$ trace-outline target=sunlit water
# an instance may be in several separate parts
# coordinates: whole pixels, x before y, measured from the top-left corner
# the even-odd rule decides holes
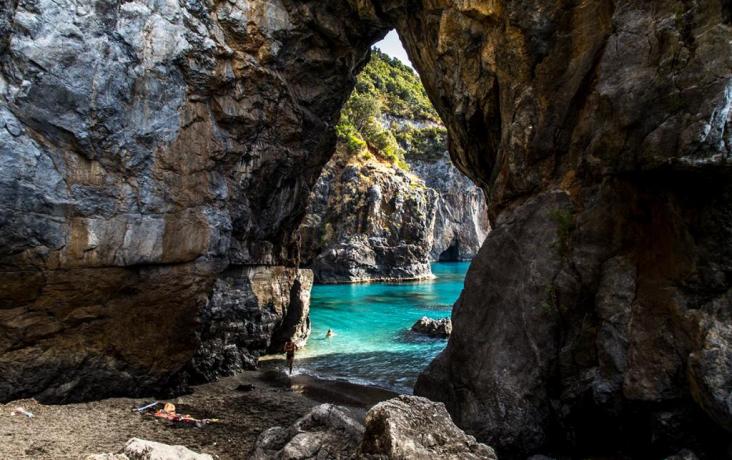
[[[342,379],[358,383],[372,384],[403,393],[410,393],[418,375],[446,345],[446,340],[427,338],[408,331],[422,315],[437,319],[450,316],[452,306],[462,289],[469,262],[433,264],[434,281],[394,284],[382,283],[339,285],[315,285],[312,292],[311,309],[312,334],[305,348],[297,353],[296,371],[330,379]],[[337,334],[329,339],[324,337],[329,327]]]

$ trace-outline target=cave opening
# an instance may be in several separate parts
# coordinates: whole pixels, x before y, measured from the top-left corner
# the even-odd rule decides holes
[[[442,262],[456,261],[460,261],[460,244],[458,240],[454,240],[449,247],[440,253],[438,260]]]
[[[323,169],[311,193],[300,230],[301,267],[313,270],[314,279],[310,307],[312,333],[299,356],[296,371],[373,384],[397,392],[410,393],[418,375],[445,346],[452,306],[459,296],[470,259],[476,254],[489,228],[483,191],[454,166],[448,152],[447,129],[437,113],[395,30],[390,30],[383,39],[372,46],[369,61],[358,74],[352,93],[342,108],[336,131],[338,137],[333,156]],[[416,324],[425,317],[432,322],[425,329]]]

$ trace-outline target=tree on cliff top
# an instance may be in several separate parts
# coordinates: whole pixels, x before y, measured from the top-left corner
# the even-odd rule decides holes
[[[337,130],[340,140],[353,155],[367,149],[380,157],[407,170],[405,155],[435,156],[444,152],[446,134],[438,116],[427,96],[424,88],[418,76],[413,70],[396,59],[391,58],[377,49],[373,49],[370,61],[359,75],[353,92],[343,108]]]

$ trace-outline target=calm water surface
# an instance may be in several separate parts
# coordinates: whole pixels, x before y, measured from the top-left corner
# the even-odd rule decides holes
[[[450,316],[452,306],[462,289],[469,262],[434,263],[432,269],[437,279],[423,282],[395,284],[380,283],[339,285],[315,285],[312,292],[311,309],[312,333],[306,347],[297,354],[297,371],[325,378],[334,378],[375,385],[404,393],[410,393],[417,376],[446,345],[447,341],[422,337],[409,331],[414,322],[425,315],[437,319]],[[330,327],[337,335],[326,340],[325,334]]]

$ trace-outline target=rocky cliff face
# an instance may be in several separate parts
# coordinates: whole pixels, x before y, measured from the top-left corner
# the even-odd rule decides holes
[[[366,153],[350,154],[343,144],[326,166],[311,194],[306,215],[300,228],[302,264],[314,271],[316,281],[322,283],[411,280],[431,277],[430,261],[469,260],[476,255],[490,228],[484,194],[451,164],[445,152],[436,159],[426,159],[421,156],[408,157],[409,171]]]
[[[468,274],[464,291],[453,312],[454,330],[446,350],[420,377],[415,392],[445,402],[460,424],[508,455],[517,456],[543,449],[581,453],[623,451],[646,457],[661,457],[680,447],[692,447],[712,459],[725,456],[731,410],[728,399],[731,378],[729,341],[731,276],[730,186],[732,57],[729,2],[633,1],[541,2],[455,1],[427,3],[417,12],[402,16],[398,8],[392,11],[410,55],[449,130],[453,161],[487,190],[494,227]]]
[[[425,159],[417,157],[407,157],[411,172],[422,179],[427,187],[436,191],[438,195],[435,205],[435,217],[432,229],[432,245],[430,251],[430,259],[434,261],[446,261],[469,260],[476,255],[489,231],[488,211],[483,191],[476,186],[451,163],[447,151],[435,159]]]
[[[129,2],[20,0],[3,3],[0,28],[0,400],[31,395],[54,401],[143,392],[177,385],[187,373],[203,378],[235,370],[289,332],[302,336],[306,331],[308,273],[296,271],[297,248],[291,237],[303,213],[308,192],[331,153],[335,138],[331,126],[373,41],[387,30],[375,23],[362,23],[350,7],[339,2],[241,1],[207,3],[196,1]]]
[[[313,191],[306,216],[301,226],[303,263],[312,268],[316,281],[321,283],[352,282],[383,280],[388,281],[417,279],[431,277],[429,253],[432,245],[432,231],[435,220],[435,204],[438,198],[437,193],[426,187],[419,178],[386,161],[378,159],[367,152],[353,155],[341,144],[336,154],[326,166]]]
[[[476,254],[489,228],[487,211],[483,192],[453,166],[448,157],[445,130],[432,106],[418,77],[411,68],[377,50],[358,78],[355,89],[344,107],[337,128],[339,139],[337,153],[326,166],[311,194],[307,213],[300,230],[302,237],[302,264],[314,270],[316,281],[323,283],[418,279],[431,276],[429,260],[468,260]]]

